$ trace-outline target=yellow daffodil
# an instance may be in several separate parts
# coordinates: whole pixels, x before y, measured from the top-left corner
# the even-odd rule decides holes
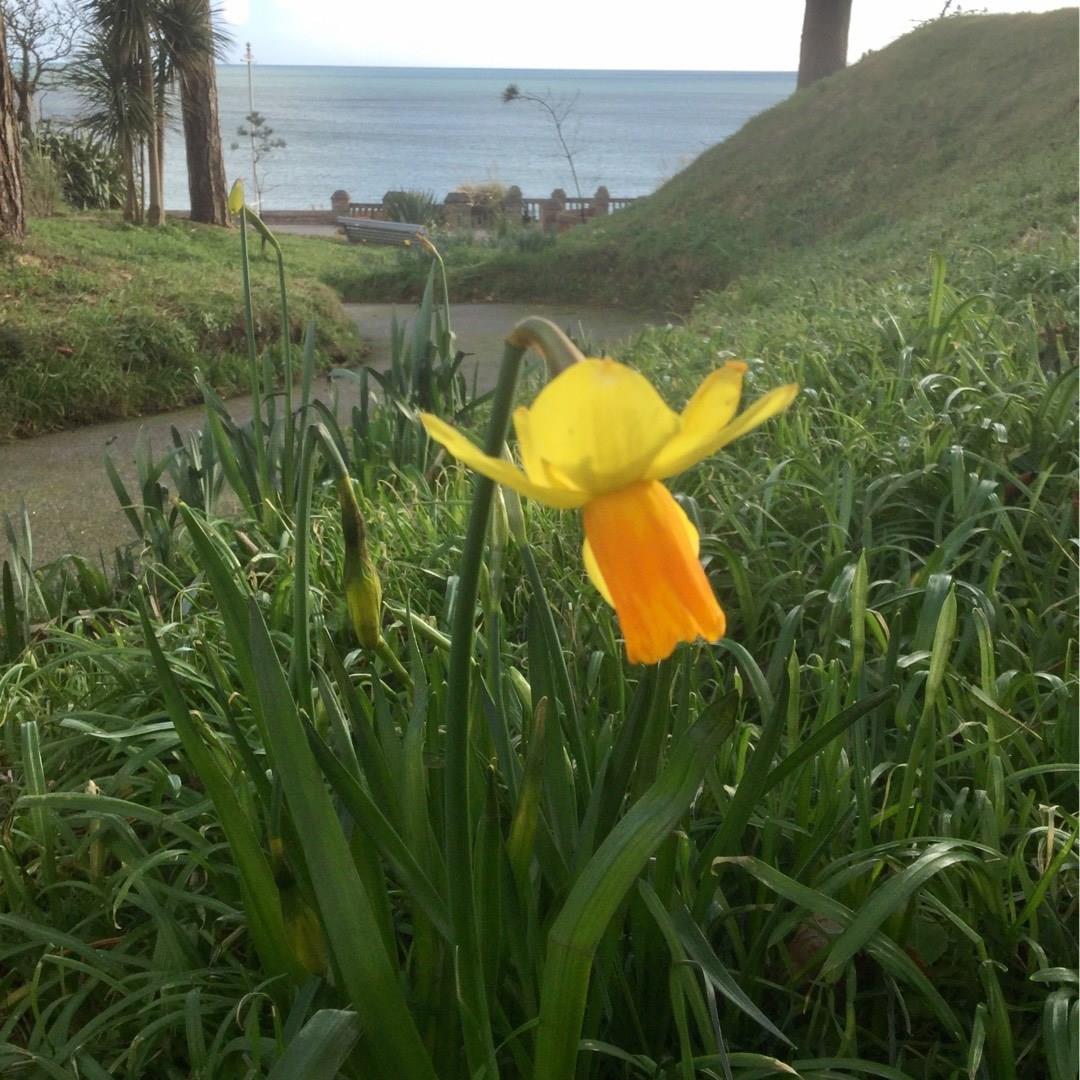
[[[464,463],[492,480],[557,509],[583,508],[585,536],[583,555],[588,577],[616,610],[630,662],[655,663],[668,656],[679,642],[701,638],[714,642],[725,633],[725,618],[698,559],[699,534],[661,480],[685,470],[789,406],[799,387],[790,384],[774,389],[736,416],[746,364],[730,360],[703,381],[680,415],[670,409],[645,377],[612,359],[586,359],[572,365],[547,384],[530,408],[518,407],[513,416],[524,472],[508,461],[489,456],[457,430],[432,414],[420,414],[428,434]]]

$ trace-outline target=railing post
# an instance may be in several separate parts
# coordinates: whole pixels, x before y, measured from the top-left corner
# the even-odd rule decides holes
[[[350,196],[348,192],[340,189],[331,194],[331,206],[332,212],[335,216],[348,216],[349,212]]]

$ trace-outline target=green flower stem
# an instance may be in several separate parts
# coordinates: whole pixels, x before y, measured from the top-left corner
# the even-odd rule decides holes
[[[583,360],[583,355],[558,326],[543,317],[531,316],[518,323],[507,339],[507,344],[520,348],[522,352],[531,347],[536,349],[544,358],[548,373],[549,380],[566,370],[571,364]]]
[[[282,485],[283,501],[286,507],[290,507],[295,496],[293,477],[295,464],[294,457],[296,451],[295,440],[295,422],[293,402],[293,381],[294,377],[287,294],[282,251],[278,245],[277,252],[278,274],[282,322],[281,339],[284,391],[284,422],[285,426]]]
[[[409,673],[384,638],[380,638],[375,650],[376,654],[401,681],[410,691],[413,686],[413,681]]]
[[[247,226],[248,212],[245,206],[239,216],[240,228],[242,287],[246,336],[249,362],[252,399],[252,434],[255,451],[260,492],[258,519],[264,521],[267,508],[266,499],[269,488],[266,449],[263,434],[261,379],[258,364],[254,325],[254,317],[251,290]]]
[[[259,233],[264,242],[271,246],[276,256],[281,318],[282,375],[284,383],[284,437],[282,475],[282,506],[288,509],[296,495],[293,482],[298,448],[295,444],[295,419],[293,415],[293,372],[289,314],[283,252],[277,238],[256,213],[245,207],[241,216],[242,235],[246,224],[250,223]]]
[[[449,877],[450,916],[455,932],[465,1046],[470,1076],[485,1068],[488,1080],[494,1080],[497,1073],[475,906],[470,805],[470,706],[476,607],[482,558],[495,486],[492,480],[478,476],[474,482],[474,493],[465,539],[452,626],[446,704],[445,801],[445,848]],[[582,357],[579,351],[551,321],[533,316],[520,322],[508,336],[494,397],[485,450],[490,456],[499,456],[508,433],[515,393],[524,352],[533,346],[544,356],[551,377]]]
[[[445,803],[445,852],[449,873],[451,918],[456,936],[458,970],[463,1007],[462,1016],[469,1075],[486,1067],[488,1077],[497,1077],[475,907],[469,791],[470,706],[475,614],[483,552],[495,486],[492,480],[477,475],[465,539],[452,626],[446,704]],[[494,399],[486,446],[487,452],[497,457],[507,436],[513,402],[525,346],[507,341]]]

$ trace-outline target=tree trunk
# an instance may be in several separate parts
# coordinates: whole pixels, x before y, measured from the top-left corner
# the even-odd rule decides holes
[[[16,118],[15,93],[7,59],[4,22],[0,13],[0,238],[22,238],[25,234],[25,222],[23,200],[20,133]]]
[[[135,172],[134,157],[135,149],[130,136],[122,136],[120,150],[124,168],[125,188],[125,198],[123,215],[124,221],[132,224],[136,223],[136,203],[138,196]]]
[[[27,51],[24,47],[22,53],[19,78],[14,80],[14,88],[16,96],[16,119],[21,131],[26,137],[30,137],[32,133],[32,111],[33,91],[30,84],[30,59]]]
[[[797,89],[802,88],[845,67],[847,62],[848,37],[852,0],[806,0],[802,34]]]
[[[228,226],[227,193],[220,129],[215,67],[211,57],[203,63],[180,73],[180,93],[192,221],[221,226]]]
[[[150,44],[148,38],[144,45],[143,64],[143,88],[148,101],[151,102],[151,127],[146,136],[148,203],[146,221],[149,226],[160,226],[163,221],[163,189],[156,117],[157,109],[157,96]]]
[[[165,196],[164,192],[165,170],[165,141],[167,122],[165,114],[165,91],[163,87],[158,92],[157,111],[157,124],[155,134],[155,146],[157,157],[159,200],[162,209],[161,220],[165,221]]]

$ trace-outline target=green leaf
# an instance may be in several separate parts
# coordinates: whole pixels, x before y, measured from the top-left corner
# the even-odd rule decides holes
[[[237,866],[245,906],[255,947],[270,972],[286,972],[299,980],[304,974],[289,948],[283,920],[278,891],[268,857],[259,842],[257,825],[249,817],[232,784],[207,746],[194,721],[175,677],[158,642],[144,605],[140,604],[139,611],[144,637],[169,716],[180,738],[184,751],[211,798]]]
[[[332,752],[310,725],[305,725],[311,746],[318,762],[332,787],[361,830],[387,861],[408,895],[410,901],[419,907],[448,941],[453,939],[448,909],[444,901],[413,854],[389,821],[357,780]]]
[[[145,533],[142,521],[110,455],[107,452],[104,456],[105,469],[111,485],[125,515],[135,531],[137,537],[141,540],[145,540]]]
[[[0,599],[3,609],[3,623],[5,639],[5,654],[8,662],[13,663],[26,645],[20,627],[19,613],[16,603],[14,584],[10,563],[4,559],[0,576]]]
[[[705,976],[724,997],[772,1035],[789,1045],[794,1045],[790,1039],[779,1030],[745,993],[718,958],[709,942],[686,908],[681,907],[670,913],[670,917],[689,958],[697,964]]]
[[[1043,1039],[1051,1080],[1074,1080],[1077,1076],[1077,1063],[1080,1058],[1080,1006],[1074,990],[1063,986],[1047,996],[1043,1011]]]
[[[826,976],[843,966],[859,951],[864,948],[887,919],[907,905],[918,891],[931,877],[952,866],[964,862],[982,864],[979,856],[963,847],[960,842],[944,842],[933,845],[912,864],[891,878],[866,901],[846,928],[835,940],[822,967],[821,975]]]
[[[846,926],[855,918],[850,908],[830,896],[797,882],[756,858],[747,856],[717,858],[716,864],[739,866],[776,893],[809,912],[821,914]],[[879,933],[873,935],[866,943],[866,950],[890,973],[913,986],[920,992],[946,1029],[957,1039],[963,1038],[963,1028],[945,999],[907,954],[894,942]]]
[[[733,728],[737,697],[730,693],[716,711],[690,728],[673,750],[665,770],[609,834],[578,877],[549,932],[541,990],[540,1021],[534,1071],[535,1080],[564,1080],[574,1073],[594,953],[614,914],[653,852],[670,833],[690,805],[719,745]]]
[[[290,1043],[269,1074],[268,1080],[328,1080],[337,1076],[360,1036],[361,1030],[360,1020],[353,1011],[323,1009],[314,1014]]]
[[[273,762],[298,836],[303,838],[303,849],[294,853],[307,864],[326,935],[343,986],[371,1034],[367,1061],[374,1075],[395,1079],[435,1080],[435,1072],[407,1006],[394,967],[381,942],[381,934],[373,906],[361,882],[341,826],[289,692],[288,683],[254,599],[249,604],[249,631],[259,705]]]

